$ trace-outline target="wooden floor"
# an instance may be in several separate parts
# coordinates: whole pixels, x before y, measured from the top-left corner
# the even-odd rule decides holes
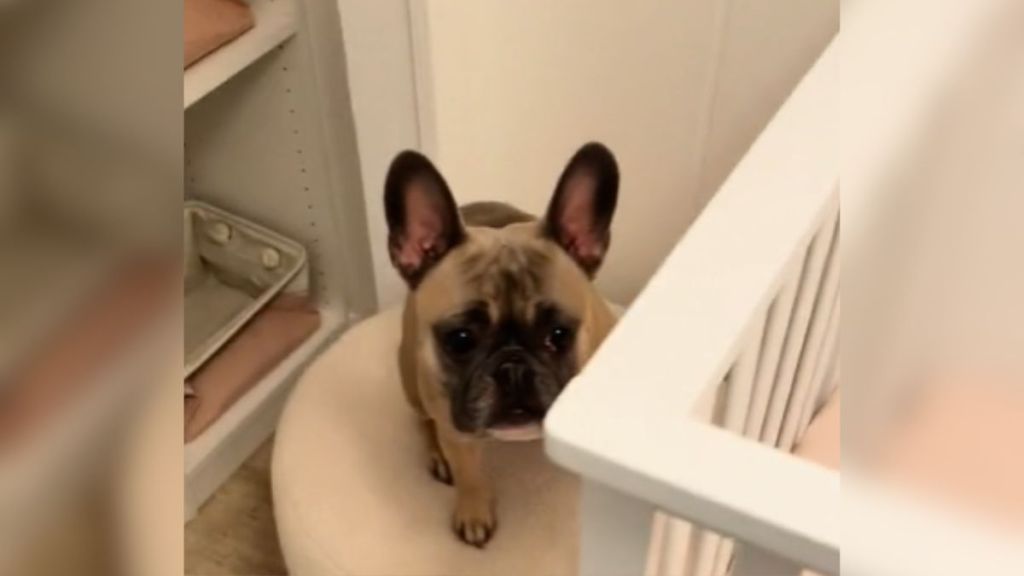
[[[272,444],[271,439],[257,451],[213,496],[200,510],[197,517],[185,526],[185,573],[190,576],[282,576],[287,574],[279,547],[273,515],[270,479],[270,467]]]

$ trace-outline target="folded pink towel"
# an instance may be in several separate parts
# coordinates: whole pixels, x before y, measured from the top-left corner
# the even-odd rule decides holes
[[[239,36],[254,26],[254,19],[252,11],[248,4],[239,0],[184,0],[184,67],[187,68],[200,59]]]
[[[219,418],[238,400],[317,329],[320,324],[319,313],[303,298],[282,294],[260,312],[213,357],[196,372],[188,383],[194,393],[185,397],[185,441],[189,442],[197,437]]]

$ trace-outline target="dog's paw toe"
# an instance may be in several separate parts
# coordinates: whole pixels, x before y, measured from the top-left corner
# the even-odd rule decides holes
[[[490,540],[496,530],[496,520],[489,503],[482,506],[462,506],[457,508],[453,521],[453,528],[459,539],[468,544],[482,549]]]
[[[434,479],[442,483],[449,485],[453,485],[453,478],[450,467],[446,459],[439,453],[434,453],[430,455],[429,468],[430,472]]]
[[[464,524],[456,530],[460,540],[466,543],[479,548],[483,548],[490,539],[493,532],[492,528],[482,523],[474,522]]]

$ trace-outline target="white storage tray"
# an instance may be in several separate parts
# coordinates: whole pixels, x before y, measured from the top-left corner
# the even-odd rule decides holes
[[[185,373],[186,379],[222,346],[249,320],[292,280],[306,264],[307,254],[300,244],[254,223],[203,202],[191,200],[185,203]]]

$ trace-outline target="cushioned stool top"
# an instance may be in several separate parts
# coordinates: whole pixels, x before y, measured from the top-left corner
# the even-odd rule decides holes
[[[483,550],[461,543],[449,528],[455,490],[434,480],[427,471],[426,455],[415,416],[402,394],[397,365],[397,348],[400,336],[400,311],[394,310],[378,315],[351,329],[310,366],[297,384],[278,426],[273,463],[274,504],[279,535],[286,561],[293,576],[316,576],[332,574],[401,575],[571,574],[576,572],[578,527],[578,480],[545,460],[541,442],[488,444],[488,474],[493,478],[497,500],[498,530]]]

